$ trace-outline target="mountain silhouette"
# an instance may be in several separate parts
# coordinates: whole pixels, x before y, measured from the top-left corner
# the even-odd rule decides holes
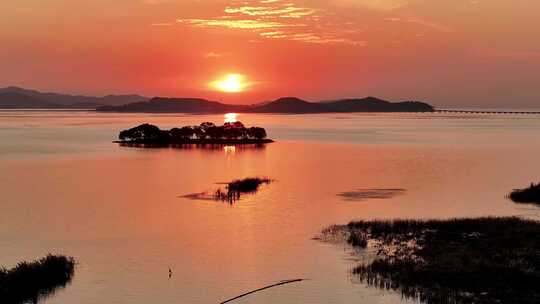
[[[58,108],[62,107],[58,104],[52,103],[30,96],[14,92],[0,92],[0,108],[7,109],[12,109],[25,108],[34,109],[43,108],[41,109],[50,108]]]
[[[415,101],[397,102],[392,102],[373,97],[344,99],[320,102],[311,102],[295,97],[284,97],[273,101],[249,105],[234,105],[198,98],[171,98],[159,97],[149,98],[137,95],[110,95],[99,97],[53,93],[47,93],[16,87],[0,88],[0,108],[13,109],[17,108],[22,109],[27,108],[60,109],[64,108],[81,109],[95,109],[101,112],[138,112],[161,113],[212,113],[219,114],[232,112],[245,113],[286,113],[295,114],[318,113],[381,112],[431,112],[435,109],[427,103]]]
[[[111,112],[162,112],[191,113],[225,113],[239,111],[243,108],[243,106],[229,105],[221,103],[215,101],[211,101],[199,98],[167,98],[157,97],[145,102],[137,102],[119,106],[104,106],[97,109],[98,111]]]
[[[410,101],[393,103],[374,97],[368,97],[360,99],[347,99],[325,102],[324,104],[335,112],[408,112],[412,111],[417,112],[430,112],[434,110],[432,106],[425,103],[414,101]]]
[[[310,102],[294,97],[284,97],[271,102],[252,105],[236,105],[224,104],[219,102],[196,98],[154,98],[146,102],[140,102],[119,106],[109,106],[99,107],[96,111],[111,112],[143,112],[166,113],[226,113],[230,112],[247,113],[288,113],[293,114],[316,113],[330,113],[341,112],[345,113],[356,112],[431,112],[435,110],[431,105],[421,102],[400,102],[394,103],[373,97],[369,97],[360,99],[349,99],[321,102]]]
[[[0,88],[0,95],[2,98],[0,101],[0,108],[69,108],[94,109],[103,105],[119,105],[148,100],[149,98],[137,95],[110,95],[99,97],[53,93],[44,93],[36,90],[32,90],[13,86]],[[28,97],[25,100],[21,95]],[[6,94],[17,94],[15,95],[4,95]],[[35,105],[40,104],[40,106]]]
[[[324,104],[318,103],[314,103],[310,102],[294,97],[283,97],[271,102],[265,104],[252,106],[246,109],[247,112],[268,113],[321,113],[329,111]]]

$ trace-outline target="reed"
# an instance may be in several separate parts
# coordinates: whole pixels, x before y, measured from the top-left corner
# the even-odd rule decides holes
[[[74,274],[75,262],[74,258],[58,255],[49,255],[39,260],[32,262],[21,262],[13,268],[8,270],[4,268],[0,269],[0,303],[29,303],[27,302],[37,303],[40,298],[45,298],[53,293],[59,288],[65,287],[71,280]]]
[[[333,226],[324,230],[322,234],[329,233],[339,235],[352,246],[362,248],[373,246],[378,256],[371,262],[358,265],[352,272],[358,278],[367,285],[401,292],[403,296],[429,304],[450,303],[540,303],[540,229],[540,222],[513,217],[495,218],[486,218],[439,220],[356,221],[343,226]]]
[[[517,189],[513,191],[509,194],[509,198],[515,202],[518,203],[531,203],[540,204],[540,183],[536,184],[532,183],[529,188],[521,189]]]

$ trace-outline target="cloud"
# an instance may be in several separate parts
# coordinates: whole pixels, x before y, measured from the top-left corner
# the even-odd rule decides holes
[[[295,0],[284,1],[280,0],[253,0],[249,1],[233,1],[223,8],[223,14],[212,18],[178,19],[177,23],[188,26],[203,28],[219,27],[241,31],[253,31],[262,39],[275,40],[287,40],[304,43],[317,44],[346,44],[356,46],[363,46],[367,43],[362,39],[358,39],[359,32],[350,22],[342,21],[337,23],[334,15],[319,7],[309,7],[301,5],[297,5]]]
[[[408,6],[409,2],[408,0],[334,0],[333,3],[339,6],[356,7],[368,9],[373,10],[377,10],[386,11],[393,10],[401,8]]]
[[[278,16],[284,18],[301,18],[305,16],[313,15],[315,13],[315,9],[302,7],[297,7],[290,3],[285,5],[276,7],[274,6],[271,7],[267,6],[259,6],[255,7],[251,6],[231,7],[227,7],[224,12],[230,14],[242,14],[250,16]]]
[[[151,26],[171,26],[175,24],[171,22],[163,22],[161,23],[152,23]]]
[[[300,24],[291,25],[279,22],[272,21],[254,20],[247,19],[241,20],[214,19],[178,19],[177,22],[180,23],[186,23],[198,27],[223,27],[233,29],[260,29],[275,28],[295,26],[304,26],[306,25]]]
[[[209,52],[205,54],[204,53],[204,57],[208,59],[216,59],[224,57],[224,55],[219,53],[213,52]]]
[[[418,18],[405,18],[405,19],[394,17],[388,17],[390,18],[385,18],[384,20],[392,22],[396,22],[409,23],[416,24],[420,25],[424,27],[430,28],[437,31],[448,33],[450,33],[454,31],[453,29],[445,25],[430,21],[428,21]]]
[[[171,2],[173,0],[141,0],[139,1],[143,4],[150,5],[156,5],[160,4],[167,3]]]

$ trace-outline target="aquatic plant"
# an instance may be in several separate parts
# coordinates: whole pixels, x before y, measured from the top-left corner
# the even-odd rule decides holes
[[[59,288],[65,287],[71,280],[73,276],[75,267],[75,261],[73,258],[59,255],[49,255],[39,260],[32,262],[21,262],[13,268],[8,270],[4,268],[0,268],[0,303],[12,303],[14,304],[31,302],[36,304],[40,298],[44,298],[52,294]]]
[[[540,303],[540,230],[540,222],[521,219],[514,217],[488,218],[439,220],[426,220],[364,221],[351,222],[347,225],[330,227],[324,230],[323,234],[341,235],[350,244],[358,248],[365,248],[364,238],[377,251],[377,257],[371,262],[361,264],[351,272],[362,282],[374,287],[399,291],[406,297],[432,304],[447,303]]]
[[[533,203],[540,204],[540,183],[535,185],[534,183],[531,183],[530,187],[523,189],[517,189],[513,191],[509,194],[509,198],[512,200],[517,203]]]
[[[240,199],[242,194],[255,193],[259,190],[260,186],[264,184],[268,184],[272,182],[272,180],[268,178],[244,178],[246,179],[237,180],[227,183],[226,190],[218,189],[214,194],[214,199],[228,202],[232,204]]]
[[[266,184],[273,182],[273,180],[266,178],[260,178],[257,177],[253,178],[248,178],[237,180],[230,182],[224,184],[226,184],[225,188],[219,188],[212,193],[205,192],[188,194],[180,197],[196,200],[211,200],[227,202],[230,204],[234,204],[236,201],[240,200],[243,194],[253,194],[259,191],[261,185]]]

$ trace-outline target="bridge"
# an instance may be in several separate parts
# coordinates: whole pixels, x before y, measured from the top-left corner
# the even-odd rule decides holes
[[[436,109],[435,112],[438,113],[447,113],[468,114],[511,114],[530,115],[540,115],[540,111],[495,111],[473,110],[469,110],[449,109]]]

